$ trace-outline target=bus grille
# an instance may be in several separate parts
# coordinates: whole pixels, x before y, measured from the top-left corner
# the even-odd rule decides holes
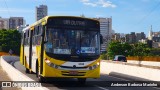
[[[70,74],[70,71],[61,71],[62,75],[67,76],[85,76],[85,73],[87,72],[79,72],[76,74]]]
[[[77,68],[73,67],[65,66],[59,66],[62,68],[75,69],[87,69],[87,67],[75,67]]]

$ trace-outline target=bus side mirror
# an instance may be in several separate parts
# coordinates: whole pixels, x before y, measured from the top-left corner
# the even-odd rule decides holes
[[[103,44],[103,37],[100,33],[100,44]]]

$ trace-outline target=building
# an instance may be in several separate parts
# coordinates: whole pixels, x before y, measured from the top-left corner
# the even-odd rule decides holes
[[[125,34],[123,33],[116,33],[112,35],[112,40],[114,41],[125,42]]]
[[[131,32],[131,34],[129,36],[129,43],[132,44],[136,43],[136,36],[135,32]]]
[[[154,42],[160,42],[160,31],[158,32],[153,32],[152,27],[151,25],[151,28],[149,32],[148,39],[153,41]]]
[[[145,36],[144,32],[134,34],[136,33],[134,32],[132,32],[129,34],[124,35],[124,40],[122,41],[128,42],[126,43],[133,44],[139,42],[144,42],[142,41],[146,39],[146,34]]]
[[[160,48],[160,31],[158,32],[153,32],[152,28],[152,24],[151,26],[151,29],[149,30],[148,39],[151,43],[152,41],[151,46],[153,48]]]
[[[112,35],[113,36],[113,40],[120,41],[121,38],[120,33],[114,33],[116,34]]]
[[[24,21],[23,17],[15,17],[5,18],[1,18],[0,16],[0,29],[17,29],[17,27],[25,24],[25,19]]]
[[[146,38],[146,37],[144,33],[145,32],[140,32],[142,33],[136,33],[136,42],[140,42],[138,41]]]
[[[130,34],[126,34],[125,37],[125,42],[129,43],[129,41],[130,37],[129,39]]]
[[[9,19],[7,18],[1,18],[0,16],[0,29],[9,29]]]
[[[112,34],[113,34],[112,25],[112,18],[93,18],[99,21],[100,23],[100,32],[103,37],[103,44],[101,46],[101,52],[106,52],[106,47],[107,49],[108,45],[111,40]]]
[[[48,9],[46,5],[41,5],[38,7],[36,7],[36,21],[37,21],[48,15]]]
[[[153,33],[152,29],[152,25],[151,24],[151,29],[149,30],[148,39],[151,40],[152,40],[152,33],[153,35],[152,31]]]
[[[152,48],[160,48],[160,42],[152,42]]]
[[[21,34],[22,32],[22,30],[28,26],[30,25],[20,25],[22,26],[18,26],[17,29]]]
[[[17,29],[18,26],[25,25],[25,19],[24,21],[23,17],[10,17],[9,20],[9,29]]]

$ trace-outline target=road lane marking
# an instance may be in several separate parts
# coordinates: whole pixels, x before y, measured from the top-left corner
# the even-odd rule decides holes
[[[94,86],[99,88],[103,90],[110,90],[108,89],[103,87],[97,86],[99,85],[94,85]]]
[[[151,88],[159,89],[160,90],[160,88],[154,87]]]
[[[108,74],[108,77],[110,77],[122,80],[127,81],[131,81],[123,78],[121,78],[114,76],[109,76]]]

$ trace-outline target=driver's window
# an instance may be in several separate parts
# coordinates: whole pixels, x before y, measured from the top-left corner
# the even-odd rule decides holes
[[[90,40],[88,32],[82,32],[81,37],[81,46],[84,47],[89,47],[91,45],[89,44],[90,42],[89,38]]]
[[[53,48],[59,48],[60,46],[60,41],[58,37],[59,37],[59,33],[58,30],[52,30],[53,40],[52,38]]]

